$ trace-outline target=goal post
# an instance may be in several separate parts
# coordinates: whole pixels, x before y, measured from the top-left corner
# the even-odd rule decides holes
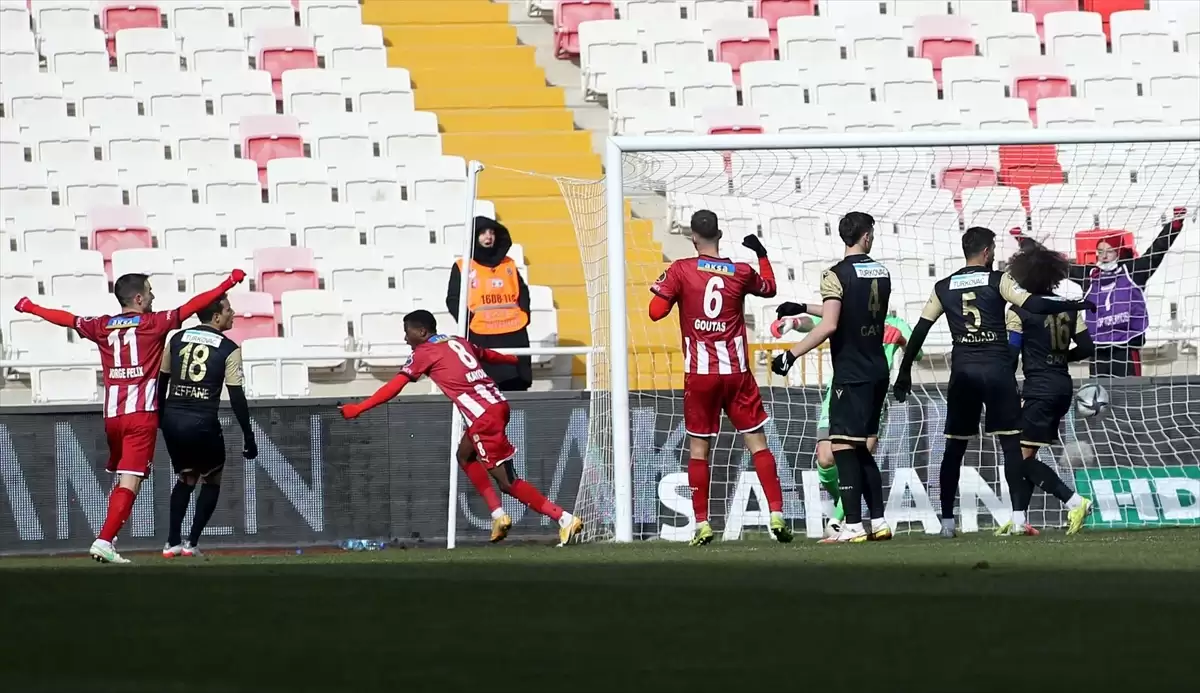
[[[889,266],[894,277],[890,313],[914,326],[934,281],[961,266],[960,231],[977,224],[996,231],[998,264],[1015,252],[1019,233],[1086,263],[1093,261],[1097,244],[1115,244],[1124,255],[1162,250],[1152,243],[1181,206],[1188,214],[1145,287],[1144,377],[1103,381],[1114,403],[1105,417],[1087,421],[1068,415],[1063,443],[1040,453],[1068,483],[1097,496],[1097,526],[1149,525],[1152,510],[1164,524],[1200,523],[1200,442],[1185,434],[1200,409],[1192,396],[1200,382],[1195,352],[1200,339],[1200,167],[1200,134],[1193,128],[1138,129],[937,131],[894,133],[820,133],[789,135],[621,136],[608,138],[603,181],[560,180],[585,265],[596,360],[591,396],[593,430],[577,500],[589,540],[684,539],[693,527],[684,464],[686,439],[682,434],[682,361],[675,317],[652,326],[644,316],[648,285],[666,267],[666,257],[648,257],[647,247],[662,242],[687,252],[687,221],[697,208],[711,208],[722,222],[722,254],[749,262],[739,239],[752,232],[766,244],[781,287],[776,299],[747,301],[752,363],[772,419],[766,430],[785,486],[785,513],[798,531],[818,535],[829,504],[815,477],[816,424],[829,370],[827,351],[814,352],[784,381],[769,374],[769,352],[801,339],[798,333],[774,340],[767,329],[779,301],[818,301],[818,273],[841,257],[836,220],[849,211],[866,211],[876,218],[875,258]],[[949,341],[943,320],[931,334],[910,403],[890,406],[877,450],[888,488],[888,517],[903,528],[935,531]],[[753,466],[730,431],[724,431],[713,446],[710,518],[727,540],[766,526]],[[985,436],[972,446],[958,491],[962,526],[969,531],[1007,518],[1008,504],[996,444]],[[1041,526],[1061,526],[1064,517],[1054,502],[1035,499],[1029,518]],[[1097,380],[1075,368],[1076,379]]]

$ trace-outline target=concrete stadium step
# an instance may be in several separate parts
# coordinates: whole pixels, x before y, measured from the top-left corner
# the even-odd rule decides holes
[[[445,109],[522,108],[538,108],[565,107],[565,98],[562,88],[545,86],[535,87],[491,88],[464,88],[456,85],[452,87],[428,87],[416,90],[414,94],[416,110],[439,111]]]
[[[603,174],[600,157],[594,154],[580,155],[561,155],[554,153],[529,153],[527,154],[511,154],[495,156],[483,163],[521,171],[551,176],[561,176],[591,180],[598,180]]]
[[[403,67],[412,70],[432,69],[463,70],[470,68],[505,69],[519,69],[532,66],[536,67],[535,59],[536,51],[535,47],[522,45],[484,45],[465,50],[459,47],[448,47],[441,45],[404,45],[387,47],[389,65]]]
[[[499,132],[446,134],[442,136],[443,150],[445,154],[477,158],[485,162],[496,157],[513,154],[518,155],[528,151],[543,148],[548,148],[563,155],[591,155],[590,133],[570,131],[542,131],[513,133]]]
[[[516,45],[516,29],[507,24],[475,24],[421,25],[382,25],[386,46],[456,46],[465,51],[473,50],[477,46],[504,45]]]
[[[434,25],[438,26],[457,23],[468,24],[508,22],[509,8],[503,3],[494,3],[487,0],[389,0],[382,2],[367,2],[362,8],[362,23],[385,25],[397,24],[416,25]]]
[[[438,65],[409,70],[415,90],[427,85],[434,86],[452,83],[459,87],[482,88],[517,87],[526,88],[547,86],[545,71],[541,67],[528,65],[495,67],[484,66],[468,69]]]
[[[495,201],[502,198],[521,197],[543,197],[559,194],[560,186],[553,178],[522,173],[525,169],[512,166],[520,171],[507,170],[502,168],[485,168],[479,177],[477,194],[481,198]],[[493,160],[490,164],[494,166],[500,166],[499,160]]]
[[[490,109],[446,111],[439,115],[438,121],[442,132],[448,134],[486,132],[488,127],[500,132],[572,131],[574,127],[570,113],[567,109],[547,108],[545,109],[512,109],[506,110]]]

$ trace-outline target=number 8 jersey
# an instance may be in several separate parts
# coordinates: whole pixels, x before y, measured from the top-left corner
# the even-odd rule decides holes
[[[678,307],[685,373],[697,375],[745,373],[750,371],[744,314],[745,297],[749,295],[768,297],[774,296],[776,287],[773,282],[763,277],[748,264],[721,258],[702,256],[676,260],[650,288],[653,293]]]
[[[416,347],[401,372],[414,382],[424,376],[429,377],[455,405],[469,426],[482,416],[491,406],[506,401],[493,381],[482,368],[481,361],[489,360],[483,349],[461,338],[438,334]]]

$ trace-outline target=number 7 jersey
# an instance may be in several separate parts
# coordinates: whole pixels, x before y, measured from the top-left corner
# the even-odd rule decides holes
[[[665,271],[651,287],[653,293],[678,306],[685,373],[696,375],[744,373],[750,371],[744,314],[745,297],[749,295],[769,297],[775,295],[775,286],[747,264],[720,258],[702,256],[677,260]]]
[[[468,426],[481,416],[493,405],[506,401],[493,381],[482,368],[481,361],[483,357],[480,348],[459,337],[443,335],[436,335],[415,348],[408,362],[400,371],[414,382],[425,376],[429,377],[455,405],[464,418]]]

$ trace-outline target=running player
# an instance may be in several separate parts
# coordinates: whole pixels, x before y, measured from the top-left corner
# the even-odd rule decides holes
[[[953,343],[951,371],[947,393],[946,442],[940,473],[943,538],[955,537],[954,503],[957,493],[962,461],[969,441],[978,434],[980,413],[986,407],[985,433],[997,436],[1004,456],[1004,471],[1012,499],[1024,497],[1027,483],[1020,443],[1020,402],[1006,330],[1006,306],[1010,303],[1033,314],[1043,315],[1079,311],[1092,304],[1049,297],[1054,287],[1067,276],[1067,262],[1044,258],[1018,283],[1012,274],[991,270],[995,255],[995,233],[983,227],[970,227],[962,236],[966,267],[937,282],[911,337],[894,384],[895,399],[903,403],[911,390],[911,369],[913,358],[924,342],[932,325],[944,313],[947,317]],[[1014,533],[1028,533],[1031,528],[1023,522]]]
[[[793,535],[782,514],[783,497],[775,459],[762,429],[768,419],[749,360],[744,313],[745,296],[772,297],[776,294],[775,276],[765,249],[756,235],[745,236],[742,244],[758,256],[759,271],[721,256],[718,246],[722,235],[715,212],[700,209],[691,218],[692,239],[698,256],[675,261],[650,288],[654,295],[649,305],[649,317],[656,322],[667,317],[677,303],[684,360],[684,425],[689,437],[688,476],[696,527],[691,546],[703,546],[715,538],[708,517],[710,475],[709,458],[712,439],[718,435],[722,410],[738,432],[750,453],[770,512],[769,529],[778,542],[790,542]]]
[[[817,426],[817,443],[816,452],[819,482],[831,496],[834,502],[833,510],[826,528],[827,536],[838,533],[844,520],[844,514],[839,491],[839,476],[829,437],[829,408],[833,390],[832,383],[827,388],[822,403]],[[772,324],[771,332],[774,337],[780,338],[790,331],[809,332],[819,323],[823,314],[822,306],[790,302],[786,302],[777,307],[777,320]],[[911,327],[903,319],[889,314],[885,319],[883,344],[889,372],[893,366],[895,354],[898,348],[904,347],[911,332]],[[870,436],[867,441],[867,448],[873,454],[878,442],[878,436]],[[881,418],[886,415],[886,400]],[[917,360],[921,360],[924,356],[918,353]],[[814,317],[803,317],[804,312]]]
[[[218,413],[222,383],[227,388],[232,409],[243,434],[243,457],[252,461],[258,454],[243,384],[244,379],[240,346],[222,334],[233,326],[234,313],[226,296],[222,295],[197,313],[201,326],[177,332],[171,339],[162,359],[158,385],[160,427],[177,479],[170,498],[168,539],[163,551],[164,558],[200,556],[199,540],[217,505],[226,449]],[[201,484],[189,539],[181,543],[181,526],[197,482]]]
[[[785,377],[797,359],[829,339],[833,369],[829,424],[829,438],[839,477],[839,489],[845,520],[839,532],[821,542],[838,543],[891,539],[892,533],[884,518],[882,476],[867,441],[877,437],[889,380],[889,369],[883,346],[891,284],[889,270],[869,257],[874,237],[874,218],[865,212],[851,212],[839,221],[839,234],[846,247],[844,259],[823,273],[821,285],[823,319],[800,343],[775,358],[772,365],[773,371]],[[861,513],[864,492],[871,521],[869,530],[864,529]]]
[[[113,291],[122,309],[120,314],[94,317],[78,317],[66,311],[39,306],[26,297],[17,301],[16,310],[36,315],[56,325],[73,328],[80,336],[98,345],[103,375],[105,430],[110,453],[106,468],[119,476],[110,496],[106,517],[99,534],[88,553],[100,563],[129,563],[114,548],[113,541],[128,518],[143,479],[151,468],[158,427],[157,375],[167,334],[229,289],[244,280],[245,272],[235,269],[218,287],[193,297],[178,309],[156,312],[151,309],[154,295],[146,274],[126,274],[116,280]]]
[[[1024,369],[1021,442],[1026,478],[1065,504],[1068,510],[1068,536],[1079,532],[1092,507],[1091,501],[1070,489],[1055,472],[1038,458],[1039,449],[1057,443],[1060,422],[1073,405],[1074,389],[1068,363],[1092,358],[1095,349],[1082,312],[1035,315],[1020,307],[1010,307],[1007,316],[1008,340]],[[1031,499],[1033,486],[1023,486],[1028,495],[1012,500],[1014,511],[1011,521],[998,529],[997,534],[1011,534],[1014,528],[1026,527],[1025,515]],[[1041,255],[1054,252],[1033,242],[1026,242],[1022,251],[1009,262],[1017,264],[1017,273],[1024,273],[1023,263],[1038,263]]]
[[[583,529],[582,520],[549,501],[531,484],[517,477],[512,461],[516,451],[505,433],[510,415],[510,406],[493,381],[481,368],[480,362],[515,365],[518,358],[476,346],[459,337],[438,334],[435,317],[427,310],[417,310],[406,315],[403,320],[406,341],[413,349],[413,354],[400,373],[365,401],[342,406],[341,411],[345,419],[353,419],[397,396],[405,386],[426,376],[454,403],[467,425],[458,453],[458,460],[472,483],[488,503],[494,517],[492,542],[504,538],[512,524],[505,513],[485,473],[490,472],[502,491],[517,499],[531,509],[556,521],[559,526],[560,546],[564,546]],[[475,469],[485,472],[481,478]]]

